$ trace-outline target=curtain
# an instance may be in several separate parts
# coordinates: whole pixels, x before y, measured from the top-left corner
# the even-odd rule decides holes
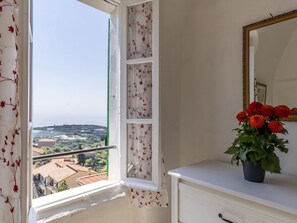
[[[152,139],[153,124],[141,123],[141,120],[152,120],[153,116],[152,107],[152,94],[153,90],[152,77],[152,63],[138,63],[136,64],[131,64],[127,66],[127,108],[128,119],[138,119],[140,123],[128,124],[127,128],[128,134],[128,177],[133,178],[150,181],[152,180]],[[152,2],[147,2],[128,7],[128,22],[127,59],[143,59],[153,56],[152,48],[153,30],[152,23],[153,11]],[[141,207],[168,207],[168,197],[166,185],[166,179],[164,163],[164,159],[162,157],[162,183],[160,191],[151,191],[131,188],[131,203]]]
[[[18,19],[18,2],[15,0],[0,0],[0,223],[16,223],[20,222],[20,211],[19,192],[21,155],[20,136],[20,126],[18,90],[18,82],[19,78],[18,67],[18,42],[19,31],[17,23]]]
[[[138,206],[139,208],[146,207],[168,207],[168,195],[166,179],[165,165],[165,161],[162,155],[162,182],[161,189],[158,191],[153,191],[130,188],[131,194],[131,203]]]

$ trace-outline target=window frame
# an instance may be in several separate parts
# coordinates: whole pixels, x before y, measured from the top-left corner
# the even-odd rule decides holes
[[[50,217],[54,212],[58,214],[62,206],[63,207],[80,203],[86,207],[91,207],[90,203],[86,197],[94,199],[99,203],[110,200],[115,197],[115,193],[121,196],[126,196],[128,193],[126,186],[150,190],[159,190],[161,183],[161,164],[159,120],[159,0],[107,0],[116,7],[111,13],[110,26],[110,53],[111,65],[109,69],[109,109],[110,121],[109,125],[110,131],[109,140],[111,145],[117,145],[118,148],[109,152],[109,170],[111,183],[100,185],[100,182],[95,183],[88,187],[84,186],[83,192],[79,192],[71,193],[71,190],[60,192],[60,199],[46,202],[33,202],[32,193],[32,152],[30,148],[32,147],[32,133],[33,129],[32,122],[32,72],[31,68],[32,60],[32,45],[33,41],[32,28],[32,0],[25,0],[21,5],[22,30],[23,34],[22,39],[22,74],[20,84],[20,89],[22,93],[20,97],[22,117],[21,118],[22,134],[21,138],[23,147],[22,156],[21,181],[22,186],[20,194],[21,202],[21,209],[22,223],[35,222],[42,217]],[[153,2],[153,31],[155,34],[153,37],[153,57],[148,60],[153,63],[153,86],[157,90],[153,92],[153,112],[154,116],[152,122],[154,128],[152,137],[156,139],[153,144],[153,178],[151,183],[143,180],[126,178],[127,156],[127,146],[122,143],[122,116],[127,107],[122,105],[123,86],[122,79],[126,75],[126,71],[123,72],[123,64],[127,65],[127,60],[123,56],[126,52],[126,36],[122,35],[123,29],[127,26],[123,22],[123,16],[127,16],[127,6],[130,5],[143,3],[149,1]],[[81,2],[88,4],[93,8],[95,0],[78,0]],[[100,4],[96,4],[98,10],[105,11],[100,8]],[[145,61],[147,59],[136,61],[136,63]]]
[[[90,203],[86,198],[88,197],[98,204],[104,201],[113,199],[115,196],[119,197],[126,196],[126,188],[122,187],[119,182],[119,149],[111,150],[109,154],[110,161],[109,166],[111,180],[107,182],[98,182],[80,187],[76,190],[74,189],[60,192],[58,196],[52,196],[50,199],[48,196],[33,200],[32,191],[32,152],[30,148],[32,148],[32,133],[33,129],[32,120],[32,49],[33,42],[32,23],[32,0],[27,0],[22,3],[20,14],[22,22],[22,30],[23,34],[22,39],[22,74],[20,84],[20,90],[22,94],[20,98],[22,118],[21,116],[22,135],[21,137],[23,150],[22,151],[22,160],[26,160],[22,162],[21,175],[21,183],[22,185],[20,194],[21,202],[21,212],[22,222],[27,223],[35,222],[44,218],[48,218],[55,214],[59,215],[62,207],[74,208],[79,204],[86,208],[91,207]],[[110,125],[110,144],[118,145],[117,139],[118,131],[117,133],[118,125],[118,102],[117,98],[119,85],[118,81],[110,82],[110,96],[109,94],[110,105],[115,109],[112,115],[114,118]],[[114,34],[112,38],[114,50],[119,51],[118,36],[118,22],[119,7],[116,5],[118,0],[108,0],[113,3],[112,7],[107,7],[110,15]],[[84,3],[101,11],[106,12],[106,1],[101,4],[94,0],[79,0]],[[119,79],[114,75],[119,75],[118,65],[119,57],[117,54],[114,59],[114,63],[110,68],[110,78],[115,80]],[[103,5],[105,8],[99,8]],[[92,2],[95,4],[87,4]]]
[[[121,2],[120,9],[120,30],[119,32],[121,37],[121,76],[120,83],[121,81],[120,111],[121,109],[120,126],[121,130],[120,135],[121,159],[121,181],[123,185],[130,187],[155,191],[159,190],[161,186],[161,165],[160,136],[159,103],[159,28],[159,0],[127,0]],[[127,116],[127,66],[130,65],[142,64],[144,63],[152,63],[152,83],[153,87],[152,92],[152,119],[129,119]],[[127,172],[128,163],[127,154],[128,151],[127,146],[127,124],[132,124],[152,124],[152,180],[148,181],[134,178],[127,178]],[[128,17],[127,13],[128,7],[141,4],[148,2],[152,2],[153,11],[152,22],[152,57],[136,59],[127,59],[127,38],[128,34],[127,31]]]

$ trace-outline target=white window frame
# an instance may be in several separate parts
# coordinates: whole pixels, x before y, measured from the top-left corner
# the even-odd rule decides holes
[[[159,0],[126,0],[121,2],[120,9],[121,27],[119,31],[122,37],[121,40],[121,103],[121,132],[120,136],[121,154],[121,181],[125,186],[155,191],[159,190],[161,185],[161,162],[159,134],[159,85]],[[128,119],[127,114],[127,65],[140,64],[142,63],[152,63],[152,83],[153,87],[152,92],[152,119]],[[152,57],[137,59],[127,59],[127,16],[127,10],[129,6],[141,4],[147,2],[152,2],[153,11],[152,22],[153,20],[152,29]],[[127,155],[127,124],[132,124],[152,124],[152,180],[150,181],[127,177],[128,162]]]
[[[45,197],[37,203],[33,204],[32,193],[32,166],[31,162],[32,158],[32,122],[32,82],[31,57],[33,36],[31,30],[31,25],[30,21],[32,21],[31,6],[32,0],[24,0],[21,5],[22,25],[23,38],[22,39],[22,72],[20,88],[22,93],[20,100],[22,113],[21,121],[22,131],[22,155],[21,182],[22,186],[21,193],[21,207],[22,223],[33,222],[42,218],[47,218],[55,214],[60,213],[62,209],[66,207],[71,209],[72,205],[85,202],[85,208],[90,207],[90,202],[85,198],[93,199],[96,204],[113,198],[117,195],[125,196],[127,193],[127,188],[120,185],[123,184],[130,187],[152,190],[159,190],[161,183],[161,161],[159,141],[159,0],[152,0],[154,13],[153,20],[153,57],[145,59],[126,61],[126,46],[127,40],[126,35],[121,34],[126,30],[127,12],[127,6],[147,2],[146,0],[78,0],[102,11],[108,12],[111,16],[111,34],[110,56],[111,60],[110,73],[110,92],[109,96],[110,106],[110,145],[118,145],[117,149],[108,151],[110,159],[109,164],[110,178],[111,182],[107,183],[98,182],[93,184],[73,189],[56,194]],[[126,141],[123,141],[123,124],[127,125],[126,112],[126,102],[124,106],[122,96],[126,95],[125,90],[126,65],[130,63],[143,63],[148,62],[153,63],[153,75],[152,79],[153,85],[153,118],[149,123],[153,125],[153,163],[152,182],[143,181],[143,180],[127,178],[127,150]],[[114,6],[106,4],[106,1],[110,2]],[[45,198],[52,196],[47,202]]]

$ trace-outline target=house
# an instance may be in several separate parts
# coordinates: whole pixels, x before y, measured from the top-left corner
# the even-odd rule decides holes
[[[103,176],[97,174],[89,168],[74,164],[73,160],[66,157],[61,157],[63,158],[53,159],[48,163],[35,168],[33,168],[33,175],[35,188],[33,190],[37,192],[34,194],[35,198],[49,194],[56,193],[60,186],[65,181],[69,189],[73,188],[90,183],[91,182],[95,182],[108,179],[107,175]],[[89,179],[83,177],[90,177]]]
[[[232,1],[212,0],[160,0],[159,12],[160,16],[160,42],[159,46],[160,56],[160,143],[166,164],[166,171],[208,159],[220,160],[229,162],[230,158],[223,153],[231,142],[234,136],[231,130],[238,125],[233,116],[242,108],[242,92],[243,88],[242,71],[242,27],[255,22],[286,12],[297,9],[297,1],[287,0],[236,0]],[[124,196],[123,193],[111,194],[113,199],[104,198],[104,202],[98,202],[88,194],[73,205],[59,207],[60,212],[53,216],[53,222],[76,223],[115,222],[132,223],[171,223],[171,211],[172,199],[169,200],[169,208],[141,209],[130,205],[130,196]],[[297,175],[296,159],[297,155],[296,144],[296,122],[291,122],[287,124],[290,155],[280,155],[283,173]],[[171,194],[171,178],[166,174],[168,192]],[[92,203],[87,208],[79,206],[87,202]],[[57,198],[58,194],[53,194],[51,198]],[[25,202],[30,198],[21,197]],[[192,221],[199,222],[199,218]],[[23,170],[22,174],[27,174]],[[118,192],[116,188],[113,192]]]
[[[108,180],[108,175],[107,177],[106,173],[102,173],[104,174],[92,174],[87,176],[81,177],[77,179],[77,183],[82,186],[83,185],[85,185],[100,181],[104,180]]]
[[[44,147],[46,146],[51,147],[55,145],[55,141],[54,139],[42,138],[43,139],[39,139],[37,144],[39,148]]]
[[[45,153],[45,151],[43,149],[33,146],[32,150],[33,152],[33,156],[38,156],[46,154]]]

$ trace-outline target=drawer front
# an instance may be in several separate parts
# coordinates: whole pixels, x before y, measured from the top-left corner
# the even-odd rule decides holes
[[[234,203],[231,201],[218,195],[203,190],[183,183],[179,183],[179,222],[184,223],[224,223],[228,222],[239,223],[289,223],[287,222],[267,215],[256,210],[251,209],[239,204]],[[223,218],[229,221],[224,221],[222,218]]]

